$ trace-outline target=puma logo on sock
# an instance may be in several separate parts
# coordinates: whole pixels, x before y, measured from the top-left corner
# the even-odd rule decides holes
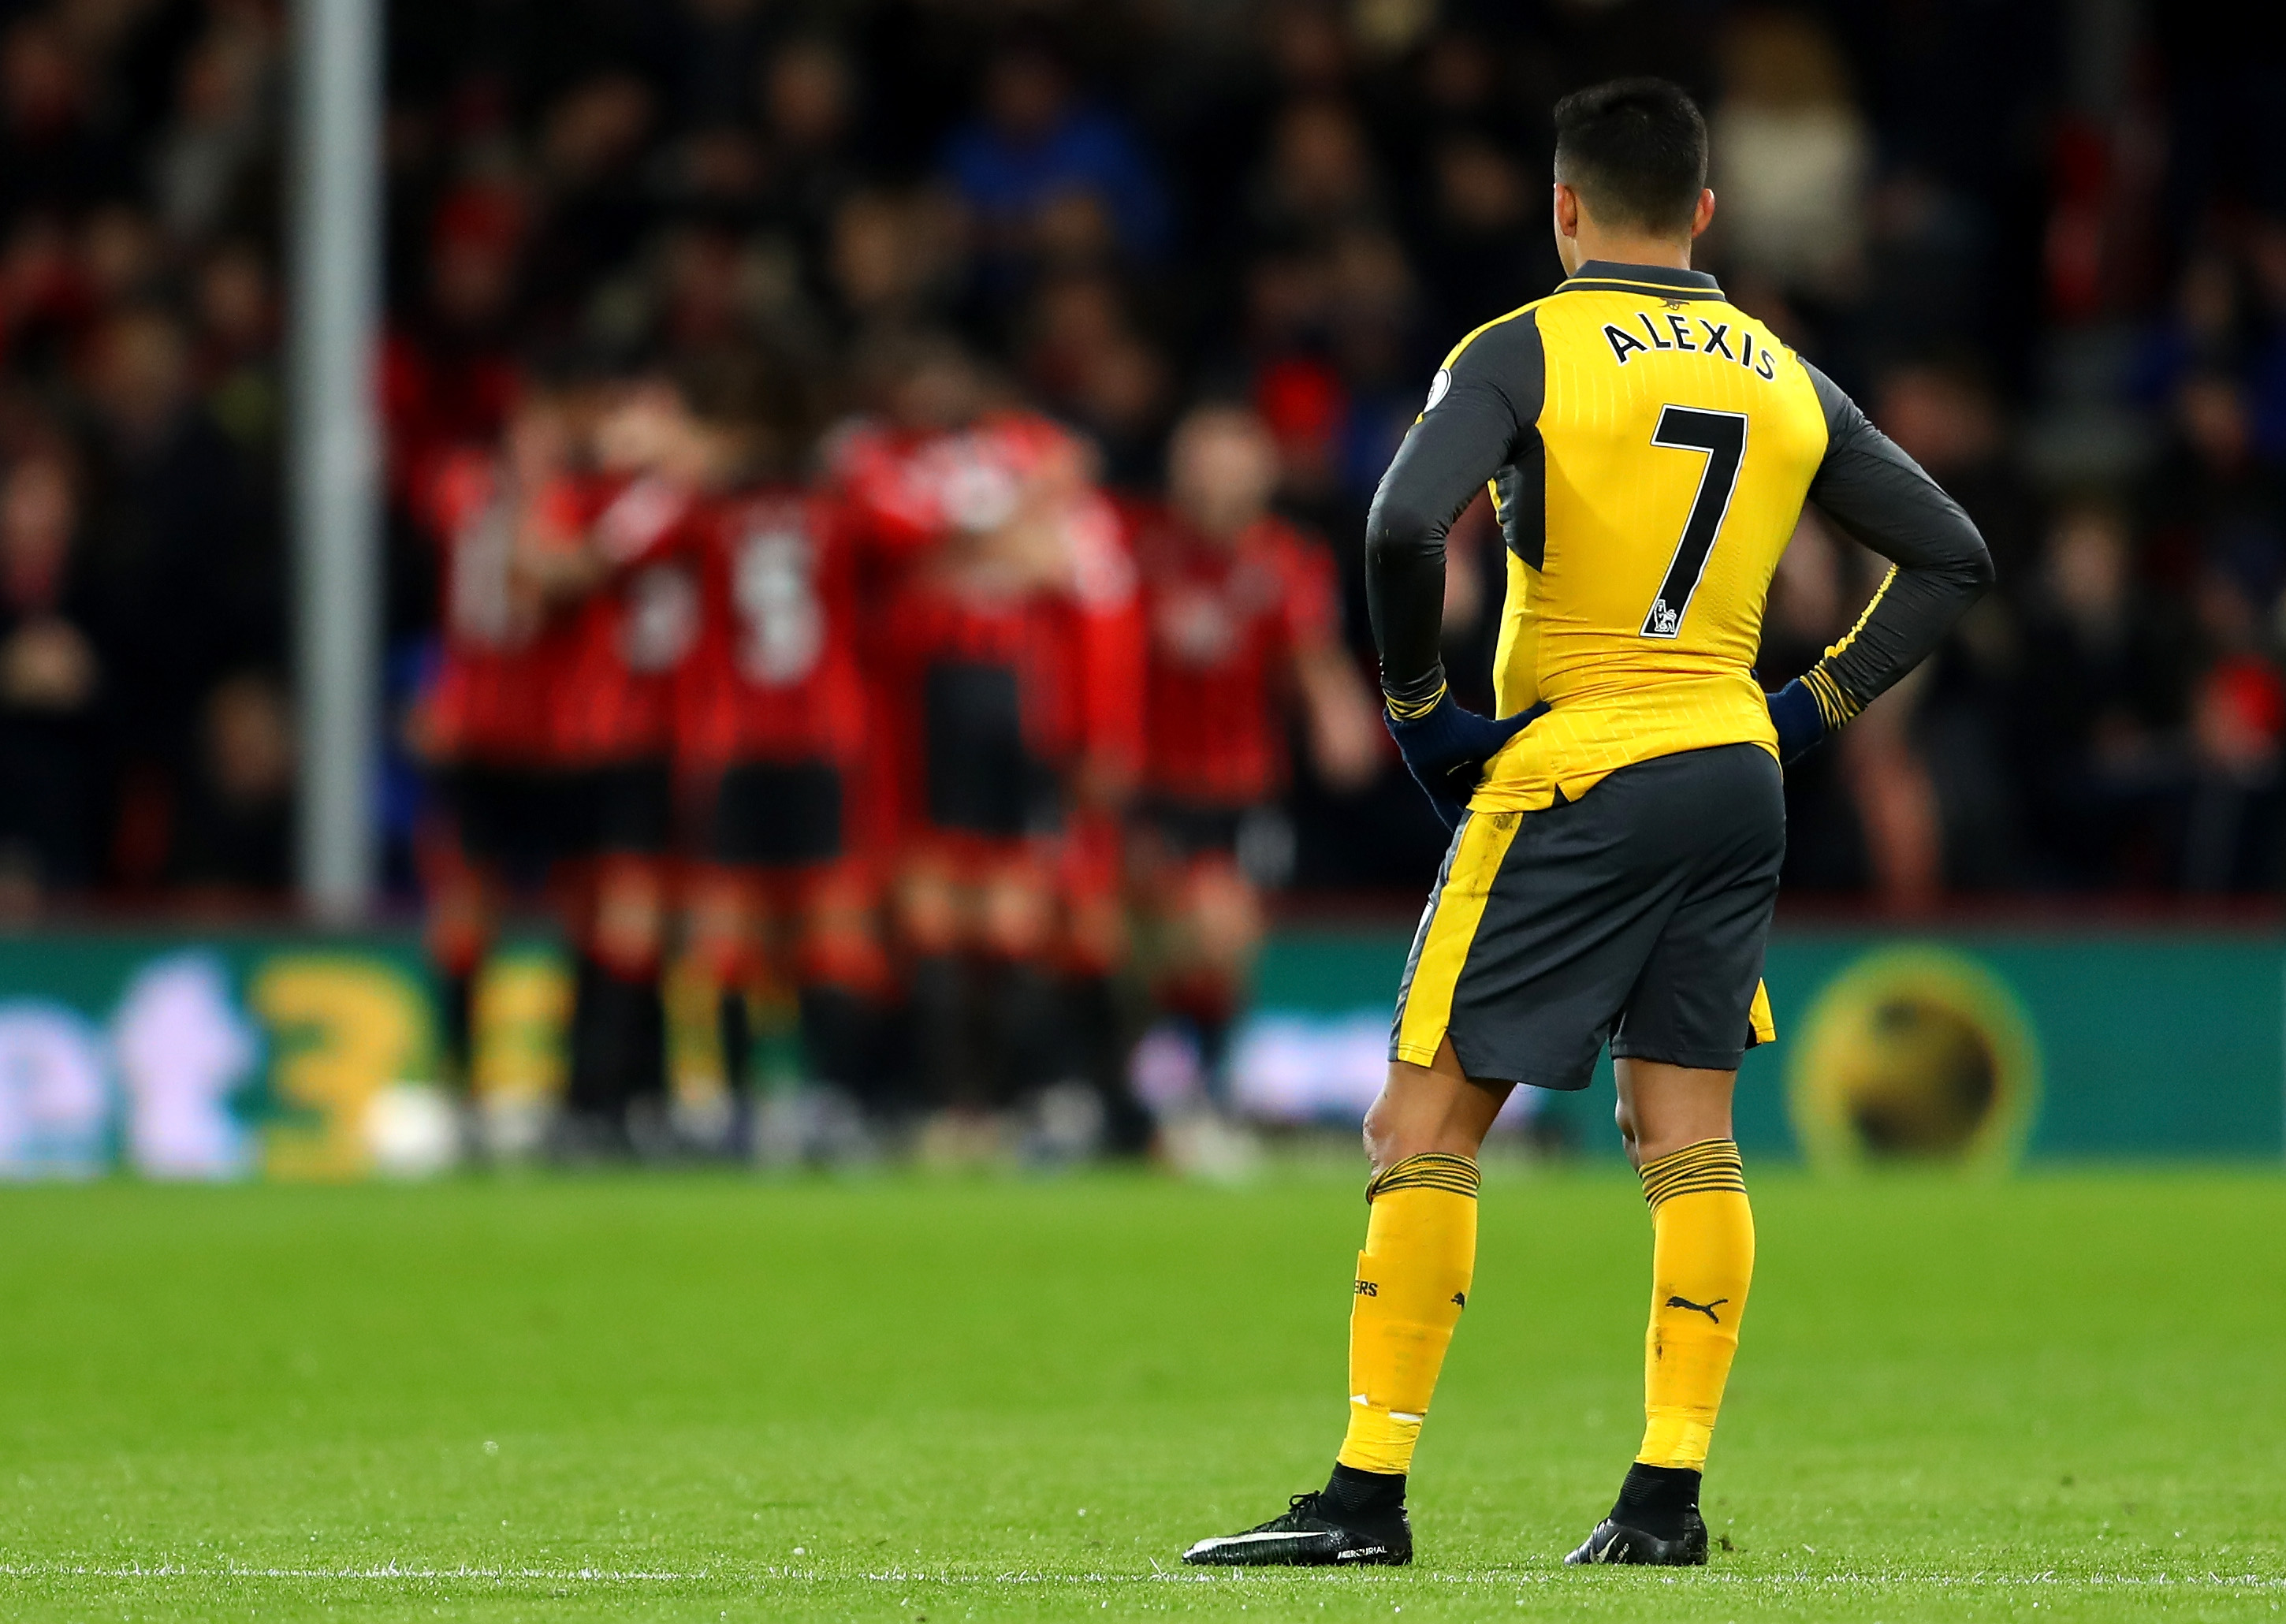
[[[1712,1321],[1719,1325],[1721,1321],[1714,1309],[1729,1302],[1727,1297],[1714,1299],[1709,1304],[1695,1303],[1679,1296],[1671,1296],[1667,1299],[1666,1307],[1682,1308],[1704,1313]]]

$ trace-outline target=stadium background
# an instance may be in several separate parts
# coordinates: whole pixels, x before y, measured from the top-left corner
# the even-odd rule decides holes
[[[661,359],[757,346],[796,357],[830,403],[854,405],[853,356],[885,328],[950,327],[1097,446],[1115,491],[1152,491],[1171,422],[1202,398],[1249,402],[1279,439],[1281,506],[1340,561],[1347,642],[1370,671],[1357,553],[1364,505],[1444,345],[1557,280],[1541,206],[1552,95],[1617,70],[1671,74],[1710,108],[1722,217],[1700,256],[1962,499],[1993,544],[2003,584],[1915,682],[1794,774],[1778,992],[1796,1030],[1823,988],[1890,936],[1943,944],[1998,1003],[1906,1005],[1946,1029],[1913,1075],[1983,1102],[1888,1132],[1957,1147],[1976,1123],[2038,1150],[2278,1152],[2282,1053],[2273,920],[2282,871],[2286,220],[2274,42],[2202,7],[1971,4],[1770,8],[1680,4],[794,4],[784,0],[395,5],[387,12],[381,415],[388,468],[376,934],[365,945],[296,934],[297,769],[285,327],[288,16],[267,0],[57,0],[11,7],[0,53],[7,194],[0,205],[0,901],[12,931],[0,1029],[16,1080],[0,1160],[77,1168],[121,1154],[150,1088],[191,1088],[226,1168],[297,1165],[309,1114],[327,1115],[338,1170],[370,1096],[437,1074],[423,973],[390,923],[418,908],[414,847],[430,798],[408,721],[435,664],[437,556],[406,473],[441,445],[489,440],[535,360],[578,345]],[[1295,784],[1251,859],[1286,901],[1257,1017],[1237,1042],[1239,1095],[1271,1119],[1340,1121],[1368,1093],[1389,971],[1441,837],[1391,758],[1364,790],[1322,784],[1300,751]],[[1763,672],[1775,685],[1847,623],[1872,582],[1865,557],[1809,518],[1780,572]],[[529,950],[495,966],[477,1069],[511,1095],[552,1087],[552,972]],[[122,1059],[121,1013],[153,966],[211,998],[171,1004],[222,1071],[154,1085]],[[1455,673],[1483,673],[1500,589],[1496,541],[1481,512],[1460,526],[1447,636]],[[1774,1061],[1750,1075],[1771,1146],[1793,1142]],[[2127,1011],[2174,1047],[2075,1041]],[[678,1047],[678,1087],[710,1099],[704,1037]],[[277,957],[316,989],[292,1016],[264,966]],[[1605,1143],[1559,1106],[1543,1143]]]
[[[2123,0],[1884,0],[1772,7],[1679,0],[397,0],[337,61],[387,78],[372,168],[319,166],[315,102],[357,107],[296,55],[357,0],[0,0],[0,1619],[676,1619],[1222,1616],[1831,1620],[2274,1617],[2283,1594],[2286,1056],[2281,587],[2286,584],[2286,53],[2278,9]],[[801,1137],[758,1112],[757,1171],[438,1171],[440,1024],[412,858],[429,791],[402,726],[436,657],[437,547],[387,469],[437,437],[487,436],[525,363],[581,344],[658,354],[789,348],[830,392],[879,325],[950,325],[1147,493],[1166,424],[1202,396],[1252,402],[1281,438],[1284,508],[1338,554],[1351,651],[1366,654],[1356,554],[1363,501],[1446,344],[1555,279],[1541,207],[1552,96],[1638,69],[1679,78],[1714,114],[1722,218],[1710,263],[1963,498],[2000,554],[2003,584],[1927,672],[1792,775],[1793,860],[1770,969],[1783,1040],[1747,1059],[1738,1114],[1762,1233],[1754,1310],[1705,1501],[1719,1548],[1701,1574],[1563,1570],[1637,1433],[1644,1218],[1597,1088],[1539,1107],[1486,1155],[1481,1262],[1414,1483],[1423,1558],[1404,1573],[1186,1581],[1174,1555],[1319,1479],[1336,1429],[1359,1201],[1353,1120],[1376,1076],[1391,981],[1439,837],[1393,765],[1356,793],[1300,775],[1257,856],[1277,915],[1234,1081],[1273,1154],[1187,1164],[961,1177],[877,1165],[795,1173]],[[355,217],[376,178],[382,588],[319,607],[371,618],[382,717],[346,743],[374,763],[373,883],[317,862],[330,649],[312,649],[299,318],[359,278],[297,284],[313,226]],[[516,922],[477,994],[477,1083],[531,1143],[563,1078],[571,976],[539,910]],[[1798,670],[1871,584],[1863,559],[1809,524],[1779,584],[1765,675]],[[1449,610],[1453,668],[1482,669],[1495,544],[1470,521]],[[674,982],[674,1089],[695,1121],[723,1116],[711,1025]],[[796,1068],[785,1007],[761,1010],[759,1070],[779,1100]],[[1029,54],[1013,112],[1052,133],[1009,161],[1007,47]]]

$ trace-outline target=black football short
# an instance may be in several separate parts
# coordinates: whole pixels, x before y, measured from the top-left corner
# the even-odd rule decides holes
[[[473,861],[515,870],[540,867],[565,853],[565,784],[563,774],[532,767],[470,762],[452,765],[437,775],[435,784],[438,801],[462,852]]]
[[[1746,1047],[1775,1037],[1760,975],[1786,840],[1780,768],[1766,750],[1742,743],[1660,757],[1616,770],[1579,800],[1537,812],[1469,813],[1456,833],[1412,947],[1393,1025],[1391,1058],[1428,1066],[1447,1035],[1466,1076],[1567,1091],[1587,1086],[1599,1052],[1700,1068],[1735,1069]]]
[[[924,679],[923,708],[927,821],[937,829],[1002,840],[1053,832],[1060,824],[1060,785],[1053,769],[1033,754],[1025,739],[1018,673],[1008,665],[941,660],[930,666]]]
[[[829,862],[844,855],[846,802],[844,774],[832,762],[816,761],[791,763],[752,761],[730,765],[713,783],[702,815],[704,848],[713,861],[731,866],[794,867]]]
[[[1253,808],[1160,798],[1150,800],[1144,810],[1149,824],[1168,853],[1183,859],[1234,855],[1238,849],[1242,830]]]
[[[672,773],[665,759],[643,759],[580,769],[564,777],[564,843],[574,855],[663,855],[671,848],[674,818],[674,796]]]

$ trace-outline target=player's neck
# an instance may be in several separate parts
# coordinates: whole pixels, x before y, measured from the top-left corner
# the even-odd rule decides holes
[[[1576,234],[1568,242],[1576,259],[1568,256],[1567,274],[1577,274],[1580,265],[1591,262],[1691,270],[1691,240],[1603,231],[1582,220]]]

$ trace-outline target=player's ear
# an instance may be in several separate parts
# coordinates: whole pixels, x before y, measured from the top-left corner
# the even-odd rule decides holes
[[[1691,233],[1694,239],[1703,233],[1709,226],[1714,215],[1716,201],[1715,195],[1711,188],[1702,188],[1695,207]]]
[[[1553,216],[1556,233],[1559,238],[1567,239],[1576,237],[1579,229],[1580,206],[1578,195],[1574,189],[1561,181],[1556,181],[1553,187]]]

